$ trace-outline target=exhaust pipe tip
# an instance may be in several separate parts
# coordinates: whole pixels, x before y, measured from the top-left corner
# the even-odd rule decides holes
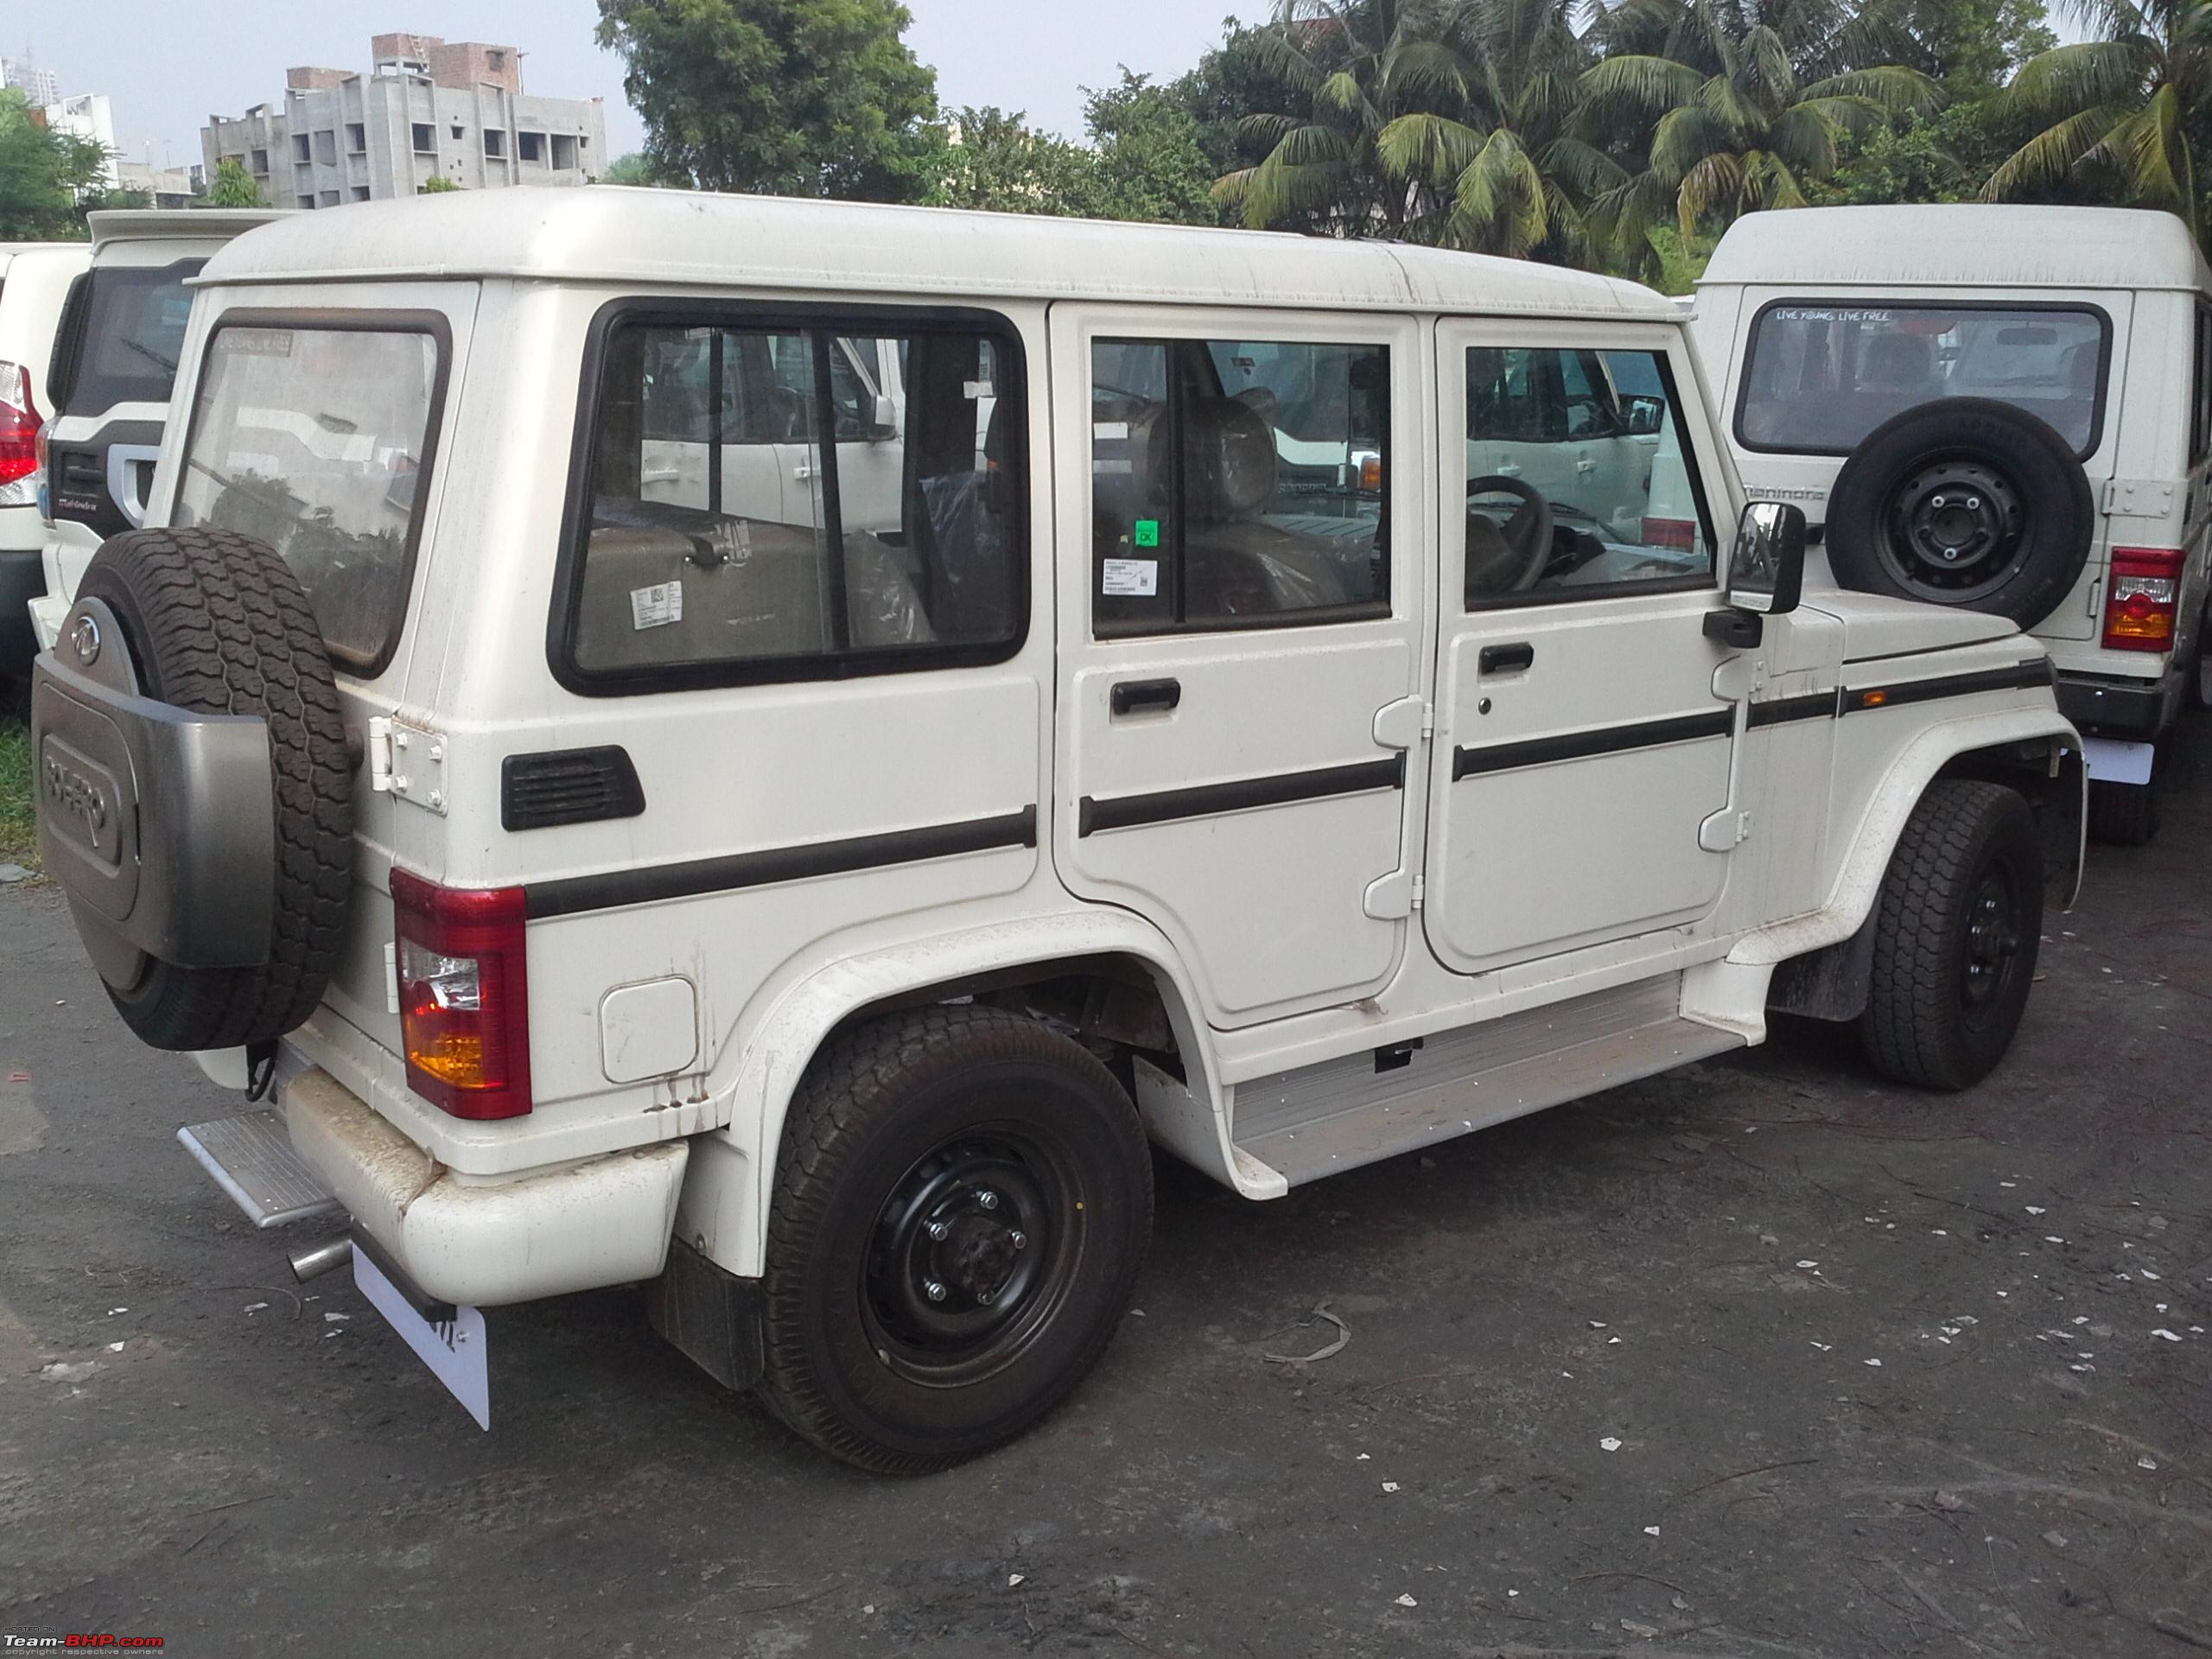
[[[349,1236],[293,1253],[288,1259],[290,1269],[296,1281],[303,1283],[348,1264],[353,1255],[353,1243]]]

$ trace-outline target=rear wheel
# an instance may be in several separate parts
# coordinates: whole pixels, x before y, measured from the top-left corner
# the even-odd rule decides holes
[[[1957,1091],[1981,1080],[2002,1060],[2018,1028],[2033,981],[2043,912],[2041,841],[2032,812],[2018,792],[1993,784],[1940,779],[1927,789],[1900,836],[1878,900],[1870,1001],[1860,1023],[1861,1041],[1874,1067],[1887,1077],[1929,1089]]]
[[[2197,632],[2194,666],[2186,683],[2186,696],[2190,708],[2199,711],[2212,710],[2212,594],[2209,594]]]
[[[942,1469],[1015,1437],[1054,1408],[1092,1367],[1123,1314],[1146,1249],[1152,1211],[1150,1153],[1130,1098],[1088,1050],[1031,1020],[990,1008],[939,1007],[870,1023],[840,1039],[817,1059],[784,1128],[764,1276],[766,1403],[789,1427],[836,1458],[881,1473],[915,1474]]]

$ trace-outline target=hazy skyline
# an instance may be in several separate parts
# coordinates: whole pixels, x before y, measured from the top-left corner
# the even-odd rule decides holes
[[[397,29],[518,47],[526,91],[553,97],[604,99],[610,151],[618,156],[642,147],[643,124],[623,96],[621,60],[594,44],[595,0],[229,0],[219,8],[181,5],[172,0],[77,0],[75,4],[16,7],[0,26],[0,56],[25,56],[57,75],[65,95],[104,92],[111,97],[119,148],[128,159],[164,164],[181,166],[200,160],[199,131],[212,113],[235,117],[253,105],[282,99],[288,67],[310,65],[366,71],[371,35]],[[939,98],[948,105],[991,105],[1027,111],[1033,124],[1079,137],[1083,86],[1111,85],[1121,63],[1164,79],[1185,71],[1223,34],[1223,0],[1119,0],[1111,32],[1099,29],[1096,15],[1068,0],[906,0],[916,21],[906,37],[919,57],[938,69]],[[1247,7],[1261,16],[1268,0]]]

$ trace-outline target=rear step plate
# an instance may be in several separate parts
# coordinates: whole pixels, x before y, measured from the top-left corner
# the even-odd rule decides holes
[[[258,1228],[264,1229],[297,1220],[339,1213],[340,1203],[291,1147],[285,1127],[273,1109],[180,1128],[176,1138]]]

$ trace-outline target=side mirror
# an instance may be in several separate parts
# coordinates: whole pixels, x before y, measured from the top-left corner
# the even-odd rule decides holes
[[[1793,505],[1774,502],[1755,502],[1747,506],[1740,520],[1729,568],[1727,601],[1735,609],[1761,614],[1782,614],[1796,609],[1801,597],[1808,529],[1804,512]]]

